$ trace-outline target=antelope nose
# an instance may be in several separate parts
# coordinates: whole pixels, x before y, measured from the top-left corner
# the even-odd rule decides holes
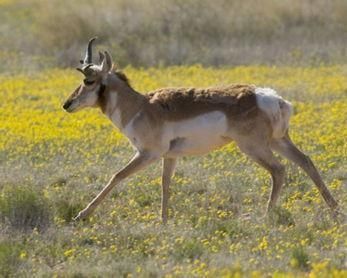
[[[73,101],[69,100],[65,102],[63,106],[63,109],[67,110],[70,106],[72,102]]]

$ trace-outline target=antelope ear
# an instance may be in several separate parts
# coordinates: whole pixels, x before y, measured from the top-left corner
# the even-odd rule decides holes
[[[103,53],[99,51],[99,62],[101,65],[103,61],[105,57],[105,55]]]
[[[112,66],[112,61],[111,57],[107,51],[105,51],[104,54],[105,56],[102,62],[101,66],[101,70],[103,73],[107,73],[111,70]]]
[[[110,69],[111,71],[112,65],[112,59],[110,55],[107,51],[105,51],[105,55],[106,61],[108,65],[108,66]]]

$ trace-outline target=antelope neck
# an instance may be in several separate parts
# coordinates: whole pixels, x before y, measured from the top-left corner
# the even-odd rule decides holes
[[[101,85],[99,91],[99,101],[100,107],[102,111],[119,129],[123,129],[133,118],[140,110],[146,100],[144,96],[134,90],[125,84],[112,84],[107,85]]]
[[[101,83],[100,87],[97,93],[99,97],[103,95],[105,91],[106,87],[105,85]]]

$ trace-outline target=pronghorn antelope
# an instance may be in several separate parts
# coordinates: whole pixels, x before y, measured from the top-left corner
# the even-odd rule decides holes
[[[253,85],[234,85],[204,89],[188,88],[168,88],[160,89],[145,95],[136,92],[130,85],[126,76],[112,65],[112,60],[108,52],[100,53],[100,65],[92,64],[92,44],[95,38],[89,41],[82,67],[77,69],[84,75],[83,83],[77,87],[62,107],[68,112],[74,112],[85,107],[98,107],[130,141],[137,151],[135,155],[124,168],[112,176],[108,183],[98,195],[76,216],[75,220],[83,219],[90,215],[115,185],[130,175],[135,173],[161,158],[163,159],[162,183],[162,201],[161,205],[162,221],[167,223],[168,213],[169,185],[175,168],[177,158],[188,155],[196,155],[206,153],[233,141],[239,146],[240,150],[271,173],[272,181],[272,189],[268,203],[268,212],[275,206],[285,177],[285,168],[274,155],[273,151],[277,152],[298,165],[310,176],[328,205],[334,212],[338,212],[338,204],[332,196],[310,158],[299,150],[290,139],[288,132],[288,128],[292,107],[290,103],[281,97],[272,89],[257,87]]]

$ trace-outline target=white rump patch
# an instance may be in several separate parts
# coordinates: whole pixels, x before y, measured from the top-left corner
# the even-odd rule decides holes
[[[285,100],[280,96],[278,95],[276,91],[270,88],[256,88],[255,92],[256,94],[256,99],[258,107],[267,114],[270,119],[272,125],[273,131],[273,137],[278,138],[283,137],[288,128],[289,124],[289,119],[291,115],[292,111],[292,107],[291,103]]]
[[[278,113],[279,109],[279,99],[282,99],[277,93],[276,91],[270,88],[256,88],[255,92],[256,94],[256,99],[258,107],[262,110],[270,115],[274,116]]]

